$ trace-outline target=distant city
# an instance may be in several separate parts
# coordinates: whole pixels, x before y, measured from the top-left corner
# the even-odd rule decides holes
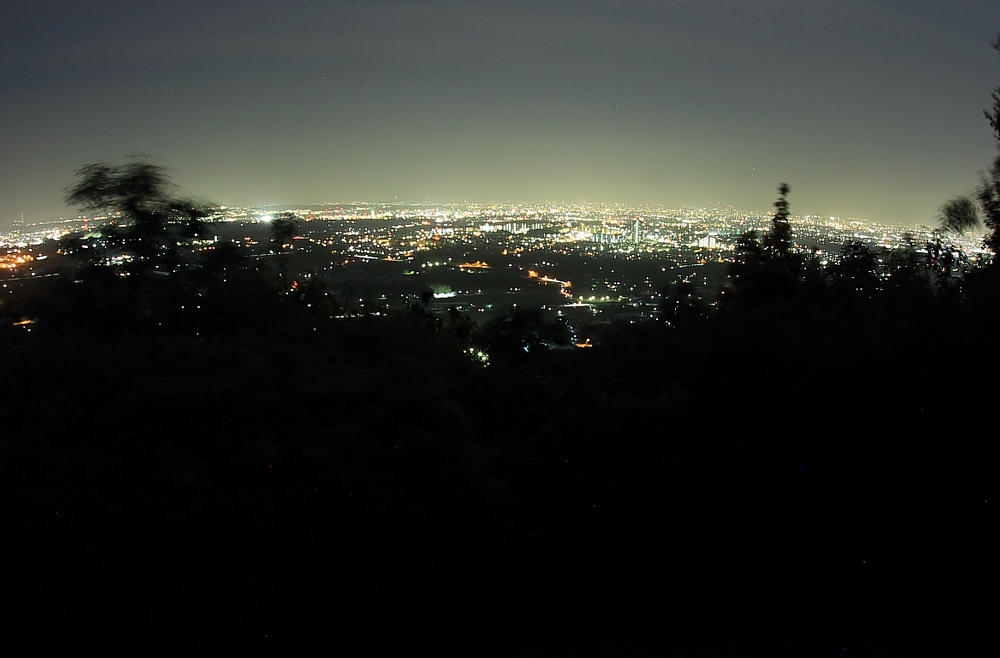
[[[351,203],[279,207],[219,207],[209,216],[214,234],[203,250],[229,240],[262,265],[277,259],[268,222],[279,215],[296,219],[299,228],[285,257],[295,281],[317,276],[345,308],[357,313],[380,313],[403,309],[431,292],[430,311],[454,310],[482,320],[516,305],[536,308],[565,321],[581,345],[587,338],[579,332],[587,324],[637,320],[653,316],[666,286],[685,282],[705,304],[715,305],[719,289],[724,286],[739,236],[750,231],[768,231],[772,214],[742,211],[729,206],[708,208],[602,204],[474,204]],[[934,235],[931,227],[891,226],[864,220],[806,215],[791,217],[794,249],[815,259],[820,266],[838,257],[845,242],[862,243],[883,254],[910,245],[919,252]],[[12,231],[0,237],[0,264],[9,283],[58,274],[58,239],[72,233],[97,231],[111,217],[93,216],[47,223],[16,222]],[[946,237],[974,261],[984,255],[979,235]]]
[[[772,213],[747,212],[729,207],[677,207],[591,203],[586,204],[456,203],[355,203],[343,204],[314,204],[294,206],[220,207],[208,220],[216,222],[260,222],[285,211],[306,222],[334,222],[378,220],[384,223],[363,232],[360,241],[370,243],[368,250],[352,249],[375,257],[408,258],[416,251],[431,249],[441,238],[499,232],[522,235],[535,231],[526,241],[535,244],[595,243],[602,246],[614,245],[613,251],[654,253],[682,248],[732,249],[726,240],[749,230],[766,230]],[[932,227],[888,225],[862,219],[808,215],[791,217],[800,246],[839,245],[849,239],[887,248],[901,247],[908,232],[918,242],[929,236]],[[34,245],[98,225],[111,218],[99,216],[28,222],[21,216],[7,233],[0,233],[0,245],[7,248]],[[955,237],[956,245],[972,254],[982,249],[976,236]],[[402,229],[412,229],[409,240],[387,239]]]

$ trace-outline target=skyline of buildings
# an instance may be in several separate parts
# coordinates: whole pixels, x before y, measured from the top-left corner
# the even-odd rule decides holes
[[[668,206],[660,204],[581,203],[459,202],[416,203],[412,202],[356,201],[357,202],[242,207],[218,206],[209,217],[210,222],[261,221],[269,216],[287,212],[302,222],[372,220],[414,222],[433,227],[432,235],[446,235],[458,228],[466,233],[473,227],[482,232],[505,231],[514,233],[532,230],[564,228],[569,229],[560,237],[564,241],[589,241],[608,244],[682,244],[677,241],[696,236],[689,245],[704,248],[723,248],[722,236],[742,233],[748,230],[767,230],[772,212],[747,211],[729,206]],[[937,228],[933,226],[889,224],[860,218],[794,215],[790,217],[797,239],[810,238],[829,244],[855,239],[890,248],[901,246],[905,234],[912,234],[917,242],[924,241]],[[37,244],[44,239],[56,239],[66,234],[98,226],[110,218],[100,215],[84,215],[47,221],[33,221],[22,214],[7,231],[0,232],[0,245],[7,246]],[[981,233],[973,232],[961,235],[948,234],[948,240],[969,253],[981,250]]]
[[[767,233],[775,213],[750,212],[730,207],[674,207],[615,204],[370,203],[279,207],[219,207],[209,216],[210,236],[187,246],[201,253],[228,242],[257,269],[286,272],[287,293],[302,283],[318,280],[324,290],[342,305],[342,316],[392,313],[423,306],[438,314],[462,313],[486,322],[513,307],[533,308],[549,321],[564,324],[577,346],[590,346],[595,327],[613,322],[637,322],[663,316],[663,304],[681,284],[688,302],[706,309],[718,306],[722,292],[732,285],[731,265],[740,261],[740,236]],[[899,259],[893,252],[909,247],[920,260],[928,260],[937,240],[964,253],[954,260],[950,271],[959,277],[985,256],[981,236],[947,234],[929,227],[895,226],[842,218],[793,215],[791,250],[820,275],[839,262],[845,244],[864,244],[875,256],[876,276],[888,285]],[[0,270],[6,283],[18,287],[65,274],[66,244],[58,239],[74,232],[77,245],[107,254],[105,264],[115,267],[133,258],[117,244],[106,243],[101,228],[114,216],[91,216],[44,225],[28,223],[0,239]],[[294,236],[279,246],[269,222],[280,217],[298,221]]]

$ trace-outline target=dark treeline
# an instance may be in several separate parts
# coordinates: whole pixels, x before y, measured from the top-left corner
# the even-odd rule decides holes
[[[590,652],[632,655],[837,655],[996,654],[996,433],[990,427],[997,389],[989,359],[996,341],[1000,295],[997,265],[968,259],[939,234],[932,242],[889,254],[847,243],[840,258],[824,264],[793,246],[787,185],[780,187],[772,227],[765,235],[745,235],[716,309],[702,304],[682,281],[665,292],[658,321],[602,328],[594,349],[564,349],[566,330],[522,309],[480,326],[458,312],[434,315],[426,297],[405,312],[375,317],[325,289],[320,278],[293,275],[282,253],[297,227],[287,216],[273,227],[277,267],[266,268],[222,244],[209,247],[205,208],[176,197],[159,168],[136,162],[83,168],[66,200],[112,218],[98,231],[64,240],[65,271],[3,301],[0,457],[8,635],[43,654],[65,646],[103,651],[238,652],[381,654],[391,649],[429,647],[436,653],[503,655],[538,637],[603,638]],[[995,246],[1000,155],[972,199],[953,199],[942,209],[945,228],[970,228],[982,215],[988,246]]]

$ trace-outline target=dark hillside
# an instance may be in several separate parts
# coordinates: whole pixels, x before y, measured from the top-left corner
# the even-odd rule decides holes
[[[7,392],[2,401],[4,514],[15,572],[10,620],[41,652],[62,644],[119,647],[128,641],[187,650],[272,648],[280,652],[338,648],[375,651],[427,641],[468,654],[487,652],[542,633],[709,634],[751,638],[778,623],[801,630],[794,646],[812,652],[847,638],[860,648],[906,637],[913,643],[965,644],[964,656],[992,641],[987,628],[962,621],[996,606],[992,531],[997,443],[987,424],[994,390],[973,346],[988,344],[993,319],[930,309],[919,317],[878,313],[854,318],[789,309],[716,321],[695,337],[648,325],[611,334],[601,349],[536,354],[475,368],[456,342],[411,318],[351,320],[322,333],[307,327],[202,338],[184,335],[12,333],[3,338]]]

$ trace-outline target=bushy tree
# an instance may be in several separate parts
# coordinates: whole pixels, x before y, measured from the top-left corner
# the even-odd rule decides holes
[[[958,232],[985,227],[984,246],[995,253],[1000,253],[1000,85],[992,91],[993,106],[991,110],[984,110],[983,113],[993,131],[995,144],[998,152],[994,157],[989,171],[983,174],[979,185],[974,192],[974,200],[963,196],[954,197],[943,205],[939,219],[941,227],[947,230]],[[1000,55],[1000,33],[991,45]]]
[[[881,286],[879,271],[878,255],[866,244],[854,241],[848,241],[842,247],[841,257],[829,265],[826,269],[827,276],[834,290],[845,296],[867,298],[875,297]]]
[[[122,277],[139,276],[155,271],[159,274],[170,274],[190,265],[192,241],[208,235],[204,220],[210,210],[205,205],[173,195],[173,186],[162,167],[134,158],[122,166],[103,163],[89,164],[75,171],[77,182],[65,190],[65,202],[88,212],[102,214],[107,218],[100,228],[93,233],[73,236],[64,245],[64,250],[87,263],[109,267]]]
[[[209,233],[205,220],[212,207],[179,196],[163,168],[137,158],[120,165],[96,162],[76,170],[76,182],[65,190],[65,202],[96,216],[99,227],[63,239],[61,249],[75,266],[41,312],[55,326],[105,328],[126,326],[169,327],[196,327],[205,325],[210,315],[217,321],[219,313],[208,309],[209,298],[222,298],[221,285],[244,268],[243,258],[233,247],[206,244]]]

